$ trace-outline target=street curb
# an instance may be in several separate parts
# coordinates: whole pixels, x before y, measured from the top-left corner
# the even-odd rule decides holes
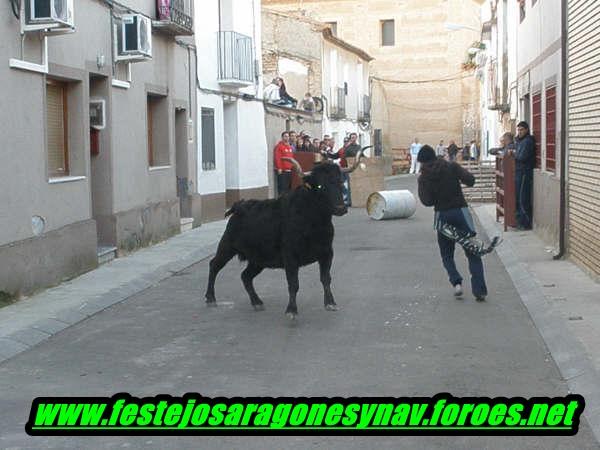
[[[587,404],[583,414],[587,421],[596,439],[600,442],[600,376],[586,352],[582,343],[570,333],[563,319],[552,313],[548,305],[547,300],[536,277],[528,268],[527,264],[520,261],[512,243],[507,238],[501,245],[496,248],[496,252],[512,280],[514,285],[546,345],[562,376],[569,388],[569,392],[580,394],[586,399]],[[474,207],[473,209],[486,233],[490,236],[498,235],[501,229],[494,219],[481,208]],[[596,405],[592,410],[590,405]]]
[[[168,278],[212,256],[216,251],[218,240],[204,245],[184,257],[153,268],[128,282],[117,287],[107,287],[107,290],[100,295],[81,295],[81,301],[78,305],[64,308],[47,317],[40,317],[30,325],[7,334],[0,334],[0,364],[37,345],[58,333],[99,313],[112,306],[122,302],[158,284]],[[136,253],[124,258],[135,257]],[[168,239],[164,244],[168,245]]]

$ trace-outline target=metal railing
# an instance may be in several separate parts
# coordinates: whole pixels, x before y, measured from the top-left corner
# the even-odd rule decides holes
[[[251,37],[232,31],[220,31],[218,35],[219,59],[219,80],[232,80],[250,83],[254,82],[254,57],[253,40]]]
[[[371,97],[367,95],[363,95],[359,100],[358,120],[362,122],[370,122],[371,118]]]
[[[344,87],[333,87],[331,94],[330,117],[333,119],[341,119],[346,118],[346,104],[345,106],[346,95]]]
[[[158,17],[159,21],[168,21],[181,28],[189,32],[193,32],[193,22],[191,4],[191,0],[185,1],[187,0],[157,0]]]

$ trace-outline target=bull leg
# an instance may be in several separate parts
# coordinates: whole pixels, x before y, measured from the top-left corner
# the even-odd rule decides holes
[[[264,310],[264,305],[259,297],[256,292],[253,285],[253,279],[263,271],[263,268],[256,265],[252,263],[249,263],[246,269],[243,271],[241,276],[243,284],[250,297],[250,300],[252,305],[256,311],[260,311]]]
[[[292,266],[285,266],[286,274],[288,285],[289,298],[289,302],[286,310],[286,314],[290,319],[294,320],[297,316],[298,312],[296,301],[297,293],[299,289],[299,282],[298,275],[299,269],[297,265]]]
[[[207,290],[205,295],[207,306],[216,306],[216,299],[214,289],[215,281],[218,274],[227,263],[237,254],[223,238],[220,243],[215,257],[210,261],[209,268],[209,277]]]
[[[338,309],[333,296],[331,289],[331,276],[330,271],[332,263],[333,257],[332,253],[326,257],[319,260],[320,278],[324,291],[324,305],[326,310],[331,311],[335,311]]]

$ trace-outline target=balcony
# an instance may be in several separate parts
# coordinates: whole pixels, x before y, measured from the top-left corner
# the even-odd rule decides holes
[[[344,87],[333,87],[331,94],[331,102],[329,110],[329,115],[331,119],[338,120],[346,118],[346,107],[345,103],[346,99],[346,93]]]
[[[249,86],[254,84],[255,79],[254,66],[254,47],[252,38],[232,31],[222,31],[218,33],[219,63],[218,81],[221,85],[233,88],[240,88]]]
[[[358,118],[357,116],[358,121],[363,122],[371,122],[371,99],[369,95],[364,95],[359,99]]]
[[[174,36],[189,36],[194,34],[193,19],[193,13],[192,8],[193,0],[157,0],[157,6],[158,20],[153,21],[153,26],[157,31]]]

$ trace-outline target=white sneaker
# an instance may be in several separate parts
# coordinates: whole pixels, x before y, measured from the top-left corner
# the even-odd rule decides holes
[[[460,284],[458,284],[454,286],[454,296],[457,297],[462,297],[463,295],[462,285]]]

